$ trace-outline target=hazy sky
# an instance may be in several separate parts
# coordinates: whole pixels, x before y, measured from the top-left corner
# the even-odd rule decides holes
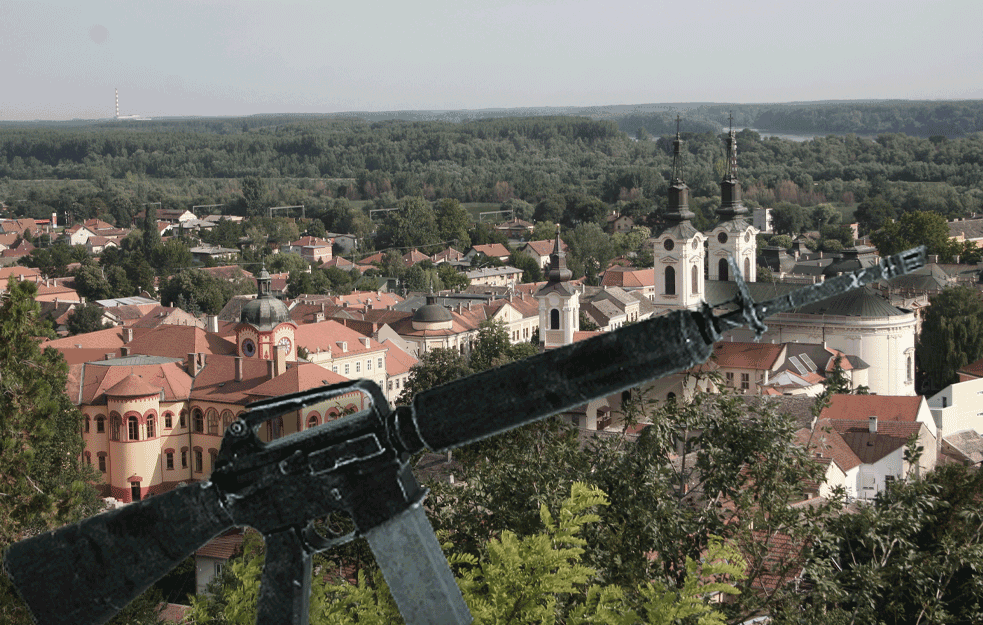
[[[478,108],[691,102],[779,102],[830,99],[983,99],[983,4],[978,0],[821,0],[533,1],[481,0],[351,1],[297,0],[76,0],[22,1],[0,0],[0,120],[112,118],[115,88],[119,88],[121,113],[160,116]]]

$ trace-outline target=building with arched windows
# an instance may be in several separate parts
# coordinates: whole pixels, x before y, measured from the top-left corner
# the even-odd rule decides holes
[[[745,220],[748,210],[743,204],[740,183],[737,176],[736,134],[732,129],[727,138],[728,154],[727,169],[721,184],[721,205],[716,211],[719,221],[707,237],[707,262],[708,276],[710,280],[733,281],[735,277],[730,269],[728,259],[733,259],[746,282],[756,282],[756,236],[759,231]]]
[[[553,253],[550,257],[550,266],[547,283],[535,294],[539,304],[540,345],[542,349],[550,349],[573,343],[579,328],[580,306],[580,293],[571,283],[572,273],[566,264],[566,255],[563,249],[557,232]]]
[[[695,228],[690,221],[695,216],[688,208],[688,188],[681,178],[681,141],[677,130],[674,148],[672,179],[669,190],[668,205],[665,217],[667,224],[666,228],[654,238],[655,287],[652,302],[657,309],[695,309],[704,301],[705,281],[704,269],[706,236]]]

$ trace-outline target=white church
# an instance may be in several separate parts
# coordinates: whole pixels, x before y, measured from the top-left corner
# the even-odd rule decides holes
[[[727,260],[733,258],[756,301],[779,297],[802,286],[792,284],[756,282],[757,229],[746,220],[748,209],[743,205],[737,173],[736,134],[731,130],[727,140],[727,170],[721,183],[723,200],[716,212],[720,220],[709,233],[699,232],[690,221],[695,215],[688,208],[688,188],[682,179],[681,142],[677,131],[665,227],[653,240],[655,283],[654,306],[661,310],[694,309],[706,302],[715,307],[724,305],[736,295],[737,285]],[[822,344],[869,362],[868,383],[871,393],[886,395],[915,395],[914,364],[916,317],[914,312],[896,307],[869,288],[863,288],[766,319],[767,331],[760,341],[778,343],[794,342]],[[546,348],[572,343],[578,328],[578,291],[567,283],[571,276],[561,256],[551,259],[553,267],[548,284],[536,295],[540,302],[541,344]],[[663,398],[687,393],[684,382],[668,379],[661,384]],[[724,340],[754,341],[752,330],[738,329],[725,334]]]

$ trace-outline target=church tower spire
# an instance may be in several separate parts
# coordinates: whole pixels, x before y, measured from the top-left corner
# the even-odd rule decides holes
[[[688,208],[688,187],[682,179],[682,142],[679,129],[680,123],[680,118],[677,114],[677,130],[675,139],[673,143],[673,159],[670,186],[668,192],[668,203],[665,218],[671,224],[677,224],[683,221],[687,222],[695,216]]]
[[[550,256],[550,266],[548,274],[548,281],[535,295],[539,303],[540,323],[540,349],[550,349],[573,343],[575,334],[579,329],[579,291],[571,284],[572,272],[566,265],[565,255],[560,239],[559,225],[557,228],[553,252]]]
[[[742,192],[737,173],[737,150],[736,133],[733,129],[733,118],[731,114],[731,127],[726,140],[727,152],[727,160],[726,171],[721,184],[721,206],[716,211],[722,221],[731,220],[738,216],[748,214],[748,209],[742,204]]]
[[[731,114],[731,127],[725,141],[727,150],[727,166],[721,185],[721,206],[715,211],[720,221],[711,232],[708,238],[708,274],[710,280],[733,281],[727,261],[728,256],[732,257],[741,269],[745,281],[750,282],[756,281],[756,236],[759,232],[744,219],[749,210],[743,205],[741,189],[737,174],[737,150],[736,133],[733,128],[733,118]]]
[[[697,308],[704,299],[704,248],[705,236],[689,222],[695,215],[688,208],[688,188],[682,178],[682,142],[679,131],[680,119],[677,114],[677,131],[673,146],[673,162],[665,217],[666,227],[655,239],[653,248],[655,293],[653,297],[653,304],[660,309]]]

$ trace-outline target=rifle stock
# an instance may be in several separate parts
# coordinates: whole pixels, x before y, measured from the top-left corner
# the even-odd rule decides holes
[[[10,546],[5,556],[4,568],[39,623],[47,625],[98,625],[105,622],[209,540],[233,526],[232,520],[223,507],[216,489],[209,481],[186,486],[88,518],[80,522],[21,541]]]

